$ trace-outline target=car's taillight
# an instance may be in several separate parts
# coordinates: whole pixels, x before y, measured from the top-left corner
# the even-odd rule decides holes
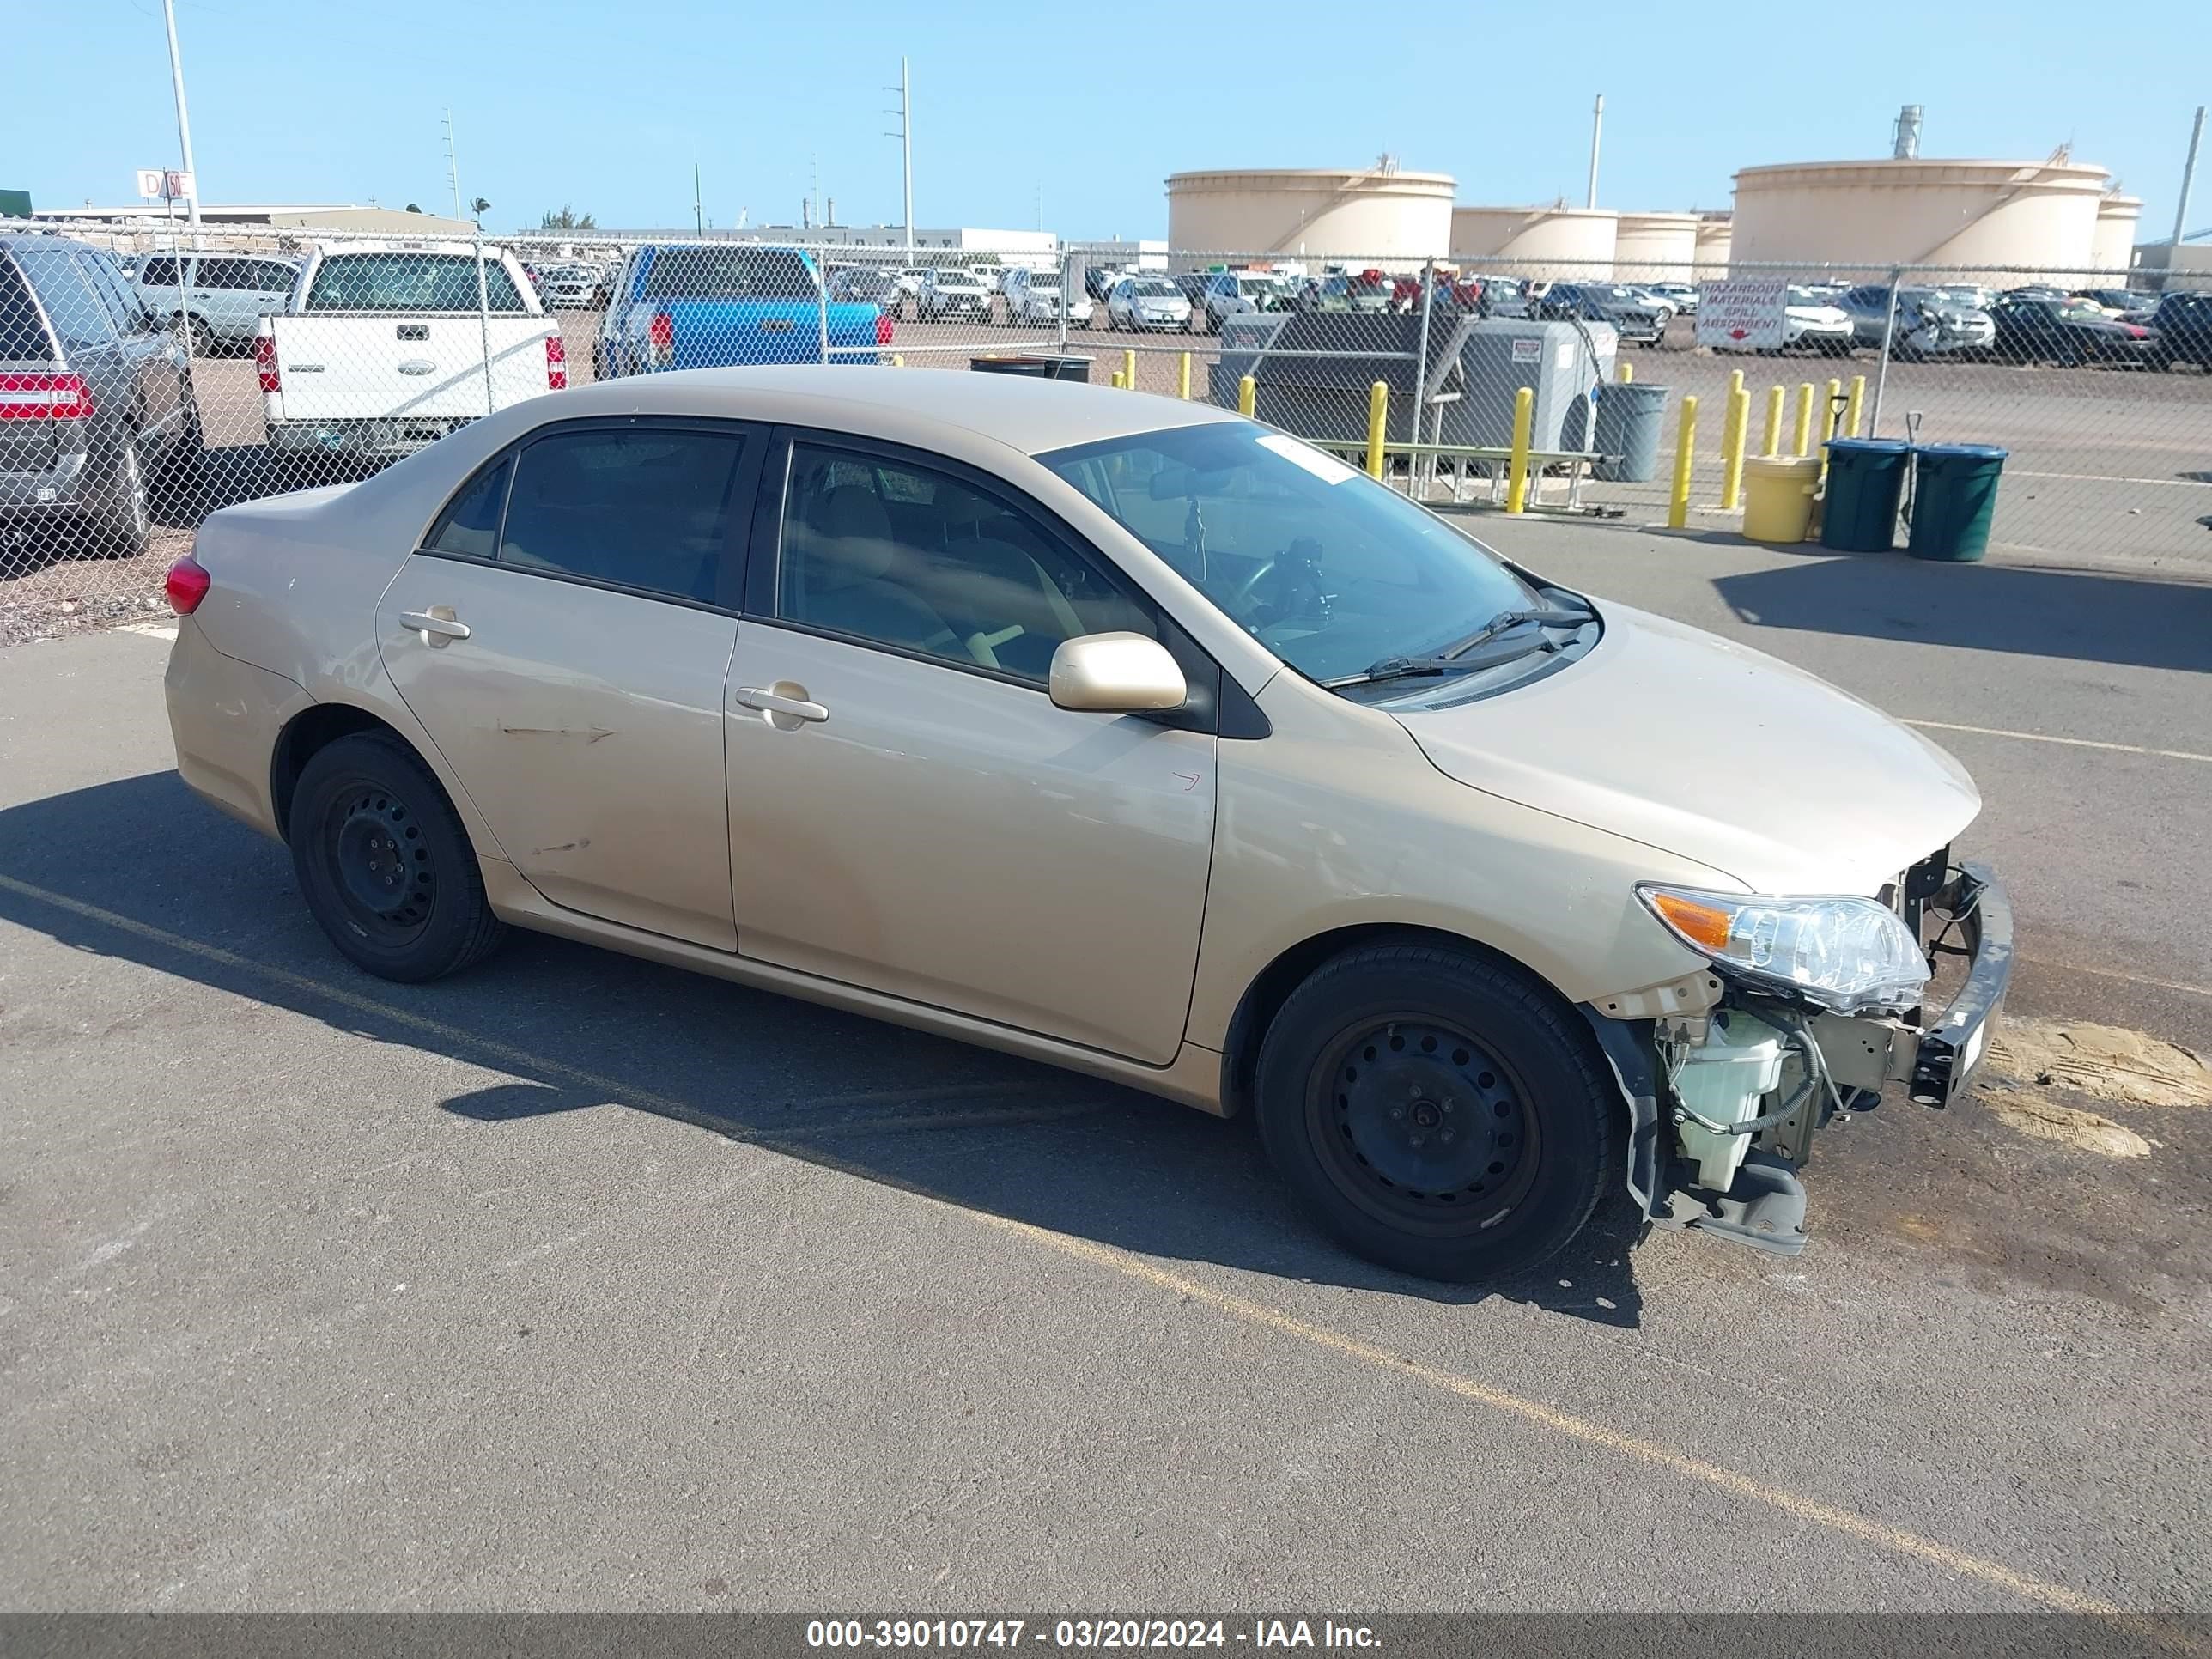
[[[664,311],[655,314],[649,325],[649,339],[652,354],[655,362],[664,364],[672,362],[674,340],[673,321],[671,314]]]
[[[894,321],[891,313],[887,309],[879,313],[876,324],[876,343],[880,347],[892,343],[894,334]]]
[[[281,389],[276,346],[273,335],[264,333],[256,336],[254,355],[260,391],[264,393],[277,393]]]
[[[168,570],[165,583],[166,594],[173,611],[179,615],[191,615],[211,588],[210,574],[190,553],[176,560]]]
[[[545,337],[544,345],[546,380],[549,390],[566,389],[568,383],[564,339],[555,333]]]
[[[82,378],[75,374],[0,374],[0,420],[49,419],[82,422],[94,413],[93,396]]]

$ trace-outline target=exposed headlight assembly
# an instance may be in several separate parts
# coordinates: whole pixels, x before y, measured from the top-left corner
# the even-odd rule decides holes
[[[1794,992],[1823,1008],[1843,1014],[1906,1008],[1918,1003],[1930,972],[1918,941],[1895,913],[1874,900],[1857,896],[1788,897],[1733,895],[1648,884],[1638,886],[1638,896],[1657,919],[1688,947],[1747,982]]]

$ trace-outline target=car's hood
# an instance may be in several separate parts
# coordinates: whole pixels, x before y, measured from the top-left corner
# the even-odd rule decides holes
[[[1849,314],[1838,307],[1823,305],[1803,306],[1793,305],[1785,307],[1785,314],[1791,320],[1802,323],[1839,327],[1849,325],[1850,319]]]
[[[1603,636],[1586,657],[1527,686],[1448,708],[1393,710],[1434,765],[1455,780],[1513,801],[1695,860],[1735,878],[1758,893],[1873,893],[1911,864],[1948,843],[1979,811],[1980,796],[1962,767],[1933,743],[1838,689],[1768,655],[1662,617],[1606,603]]]

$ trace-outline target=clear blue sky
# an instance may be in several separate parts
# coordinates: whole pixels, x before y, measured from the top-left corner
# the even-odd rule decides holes
[[[2191,110],[2212,97],[2212,5],[2172,2],[2108,15],[2074,0],[2011,0],[2004,6],[1711,8],[1604,1],[1540,8],[1262,0],[1254,5],[941,3],[511,0],[177,0],[202,192],[207,201],[362,202],[450,211],[440,113],[453,109],[464,193],[489,198],[489,226],[510,229],[566,201],[611,228],[689,224],[695,155],[714,223],[794,222],[815,173],[844,223],[899,219],[899,154],[886,117],[902,51],[913,60],[916,219],[923,225],[1034,226],[1078,236],[1164,234],[1166,174],[1205,167],[1364,165],[1387,149],[1408,168],[1454,173],[1463,203],[1582,199],[1592,94],[1607,94],[1602,204],[1625,208],[1726,207],[1734,169],[1760,162],[1881,155],[1899,104],[1927,106],[1926,155],[2040,158],[2064,141],[2145,198],[2144,234],[2169,230]],[[0,106],[0,185],[28,187],[41,207],[128,200],[135,167],[175,165],[178,149],[159,0],[19,0],[8,33],[16,72]],[[1127,44],[1127,25],[1149,15],[1164,26],[1156,52]],[[2212,222],[2212,156],[2206,159],[2191,228]]]

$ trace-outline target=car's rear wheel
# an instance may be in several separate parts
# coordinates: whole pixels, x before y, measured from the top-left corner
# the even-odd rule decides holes
[[[1269,1025],[1256,1076],[1259,1127],[1271,1161],[1308,1212],[1352,1250],[1389,1268],[1439,1280],[1468,1283],[1522,1268],[1556,1251],[1583,1226],[1619,1158],[1626,1115],[1586,1033],[1552,994],[1516,970],[1446,948],[1407,945],[1361,948],[1330,961],[1291,994]]]
[[[405,983],[433,980],[466,968],[495,949],[505,930],[489,906],[474,849],[441,787],[417,757],[389,736],[362,733],[342,738],[317,751],[303,769],[293,797],[287,832],[295,866],[311,913],[339,951],[368,972]]]
[[[94,515],[105,552],[118,559],[144,556],[151,541],[152,524],[149,483],[137,433],[125,432],[100,485]]]

